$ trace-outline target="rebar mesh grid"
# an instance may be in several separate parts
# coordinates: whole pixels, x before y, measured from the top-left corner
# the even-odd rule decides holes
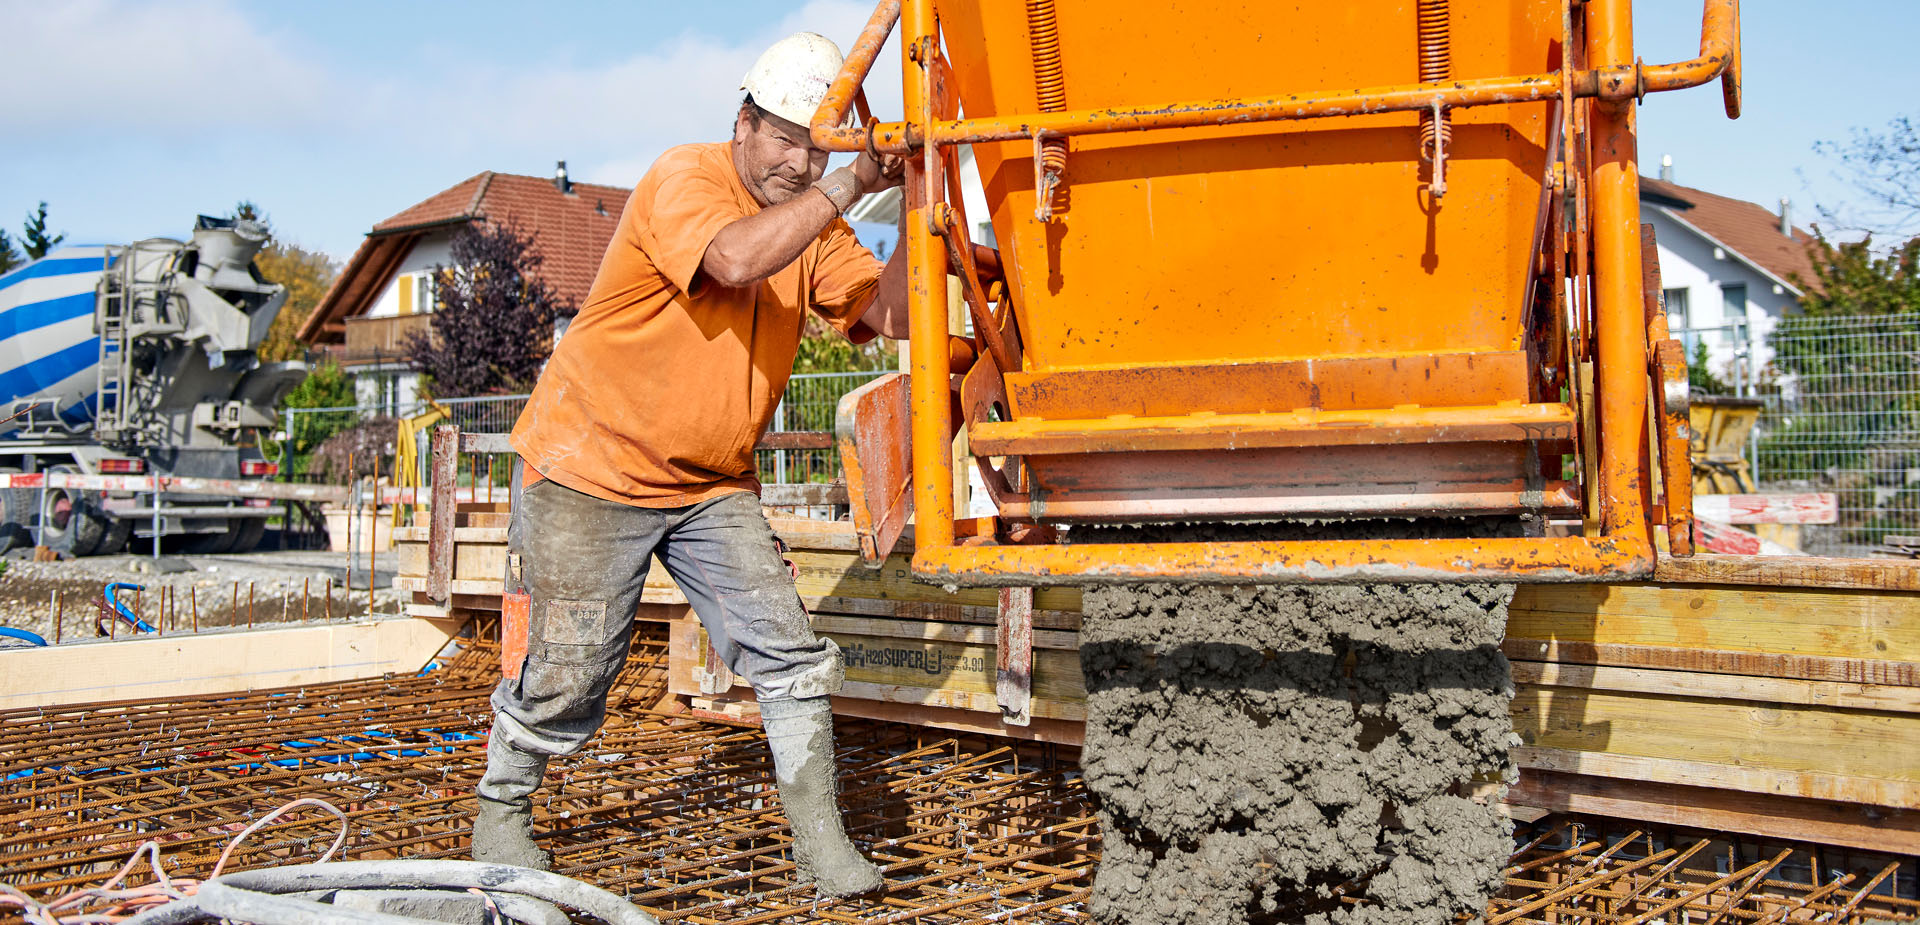
[[[817,903],[810,888],[796,885],[764,744],[756,727],[695,720],[664,710],[664,643],[656,636],[636,641],[634,659],[613,693],[614,718],[585,754],[554,763],[536,806],[537,825],[563,872],[625,894],[672,923],[1086,922],[1085,901],[1098,855],[1098,834],[1072,751],[896,724],[841,720],[839,734],[843,802],[854,839],[888,870],[889,890],[871,898]],[[234,832],[297,796],[321,797],[350,814],[349,859],[463,856],[480,769],[497,648],[480,641],[438,671],[412,676],[173,701],[136,701],[0,713],[0,879],[41,896],[104,879],[144,840],[160,841],[170,874],[203,877]],[[1839,878],[1794,876],[1792,856],[1760,868],[1708,837],[1609,832],[1597,824],[1557,819],[1518,851],[1488,920],[1493,925],[1623,925],[1651,921],[1749,925],[1821,921],[1840,925],[1914,917],[1920,904],[1891,897],[1901,884],[1910,895],[1914,865],[1872,863]],[[237,852],[229,870],[309,860],[339,831],[331,815],[294,815],[266,827]]]
[[[1506,885],[1491,902],[1485,925],[1642,925],[1646,923],[1747,923],[1908,921],[1920,914],[1920,903],[1913,900],[1915,864],[1907,859],[1841,851],[1835,855],[1856,863],[1853,870],[1833,872],[1821,860],[1825,852],[1818,846],[1606,821],[1555,817],[1535,826],[1539,834],[1518,848],[1506,872]]]

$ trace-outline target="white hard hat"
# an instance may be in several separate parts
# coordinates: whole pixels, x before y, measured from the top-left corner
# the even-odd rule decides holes
[[[813,32],[800,32],[781,39],[763,53],[744,77],[741,86],[763,110],[804,127],[809,125],[843,63],[843,54],[832,40]],[[850,110],[846,125],[855,123]]]

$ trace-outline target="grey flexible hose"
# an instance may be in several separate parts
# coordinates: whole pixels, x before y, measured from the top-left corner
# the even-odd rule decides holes
[[[121,925],[174,925],[222,918],[262,925],[419,925],[441,925],[430,920],[336,907],[325,903],[233,888],[216,881],[201,883],[193,897],[150,910],[125,921]]]
[[[178,925],[214,918],[227,918],[267,925],[438,925],[425,919],[337,907],[283,894],[312,894],[332,890],[377,889],[443,890],[477,888],[490,893],[515,894],[578,909],[612,925],[659,925],[653,917],[616,894],[561,875],[510,866],[447,860],[395,860],[324,863],[236,872],[201,884],[195,897],[153,909],[125,921],[122,925]],[[495,898],[503,913],[520,920],[538,922],[547,917],[513,894]],[[523,908],[529,916],[515,915],[510,906]]]
[[[268,925],[442,925],[432,920],[363,910],[341,908],[322,903],[236,888],[216,880],[201,884],[193,901],[200,909],[214,917]]]
[[[270,868],[233,873],[212,881],[231,887],[268,893],[285,893],[324,889],[389,889],[478,888],[485,891],[521,894],[577,909],[613,925],[659,925],[653,917],[616,894],[561,875],[519,867],[450,860],[395,860],[342,862]]]

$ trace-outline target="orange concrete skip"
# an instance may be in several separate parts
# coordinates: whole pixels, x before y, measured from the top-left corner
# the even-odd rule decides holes
[[[1559,72],[1424,84],[1392,85],[1327,93],[1301,93],[1241,99],[1196,100],[1130,108],[1108,108],[1028,114],[1013,118],[961,120],[934,125],[930,135],[936,143],[970,143],[1033,137],[1037,134],[1069,135],[1421,110],[1437,106],[1448,108],[1553,99],[1570,89],[1573,96],[1616,100],[1699,86],[1718,78],[1724,79],[1725,110],[1732,119],[1740,115],[1739,30],[1738,0],[1705,0],[1699,57],[1666,65],[1614,64],[1573,72],[1565,87]],[[809,128],[814,142],[827,150],[850,152],[872,149],[908,153],[927,138],[904,121],[842,128],[859,86],[900,14],[901,0],[883,0],[857,42]]]
[[[916,510],[917,573],[948,584],[1019,584],[1041,580],[1367,581],[1624,579],[1650,571],[1655,524],[1668,525],[1676,555],[1690,549],[1687,486],[1659,488],[1687,470],[1678,405],[1657,388],[1656,432],[1648,433],[1648,386],[1678,382],[1684,366],[1665,334],[1640,238],[1634,107],[1645,94],[1723,79],[1729,114],[1739,107],[1738,0],[1704,0],[1699,56],[1651,67],[1634,54],[1630,0],[1591,0],[1572,9],[1555,0],[1453,0],[1443,28],[1475,39],[1451,44],[1444,72],[1428,70],[1424,35],[1380,21],[1412,13],[1405,4],[1225,5],[1190,10],[1161,4],[1059,0],[1058,28],[1036,29],[1017,5],[963,0],[885,0],[875,10],[812,125],[821,147],[908,154],[905,205],[912,345],[910,482]],[[998,545],[1010,524],[1258,517],[1536,515],[1575,514],[1599,538],[1187,544]],[[947,181],[956,144],[971,144],[1007,286],[996,310],[960,243],[967,221]],[[905,116],[839,127],[895,26],[900,33]],[[962,424],[999,518],[992,529],[956,530],[950,435]],[[955,276],[973,319],[1007,325],[976,344],[955,411],[948,378],[967,357],[950,349],[948,276]],[[840,427],[851,473],[893,467],[901,449],[848,438]],[[1206,61],[1205,67],[1138,68],[1138,60]],[[881,536],[869,503],[862,536]],[[1272,61],[1293,62],[1277,86]]]
[[[1575,421],[1572,409],[1564,404],[1542,404],[1335,411],[1307,409],[1283,413],[1142,417],[1120,416],[1091,420],[1053,420],[1027,419],[1004,422],[974,422],[967,431],[972,453],[982,456],[1386,444],[1408,444],[1572,439]]]
[[[1000,504],[1000,517],[1008,522],[1039,521],[1051,523],[1122,523],[1232,519],[1251,515],[1273,517],[1319,517],[1365,515],[1377,517],[1444,517],[1527,512],[1542,516],[1570,516],[1578,514],[1580,501],[1577,485],[1555,480],[1534,491],[1519,483],[1476,490],[1433,490],[1366,493],[1303,490],[1285,491],[1277,486],[1265,494],[1223,492],[1214,497],[1193,497],[1190,492],[1163,498],[1113,498],[1114,492],[1097,493],[1079,492],[1062,496],[1057,500],[1011,500]]]
[[[1654,553],[1644,538],[1628,535],[1620,537],[1178,543],[1137,543],[1013,546],[988,543],[920,549],[911,560],[915,576],[928,582],[966,586],[1049,585],[1068,579],[1077,584],[1170,580],[1218,583],[1326,582],[1330,583],[1504,581],[1529,582],[1621,581],[1645,577],[1653,572]]]

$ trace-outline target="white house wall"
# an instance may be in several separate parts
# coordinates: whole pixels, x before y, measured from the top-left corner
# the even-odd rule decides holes
[[[1685,289],[1688,294],[1686,329],[1703,332],[1696,336],[1707,344],[1711,371],[1727,379],[1737,351],[1730,331],[1724,330],[1731,322],[1723,297],[1723,285],[1745,284],[1747,295],[1747,321],[1751,325],[1756,368],[1762,368],[1771,360],[1772,350],[1766,343],[1780,317],[1797,311],[1797,299],[1793,292],[1728,250],[1716,258],[1716,246],[1694,229],[1675,220],[1665,209],[1647,204],[1642,217],[1655,226],[1662,289]]]
[[[430,233],[419,239],[397,265],[394,277],[385,286],[365,317],[393,317],[400,314],[400,291],[403,286],[417,292],[418,277],[432,273],[436,267],[452,264],[451,244],[455,228]],[[400,363],[384,363],[379,365],[358,367],[353,370],[357,405],[379,406],[396,413],[407,413],[419,399],[420,376]],[[416,302],[412,310],[417,313],[426,309]]]
[[[368,317],[390,317],[399,314],[400,302],[399,290],[402,285],[416,286],[416,276],[432,273],[435,267],[452,264],[450,247],[453,231],[437,231],[419,239],[398,265],[396,272],[366,315]],[[416,304],[415,311],[421,310]]]

